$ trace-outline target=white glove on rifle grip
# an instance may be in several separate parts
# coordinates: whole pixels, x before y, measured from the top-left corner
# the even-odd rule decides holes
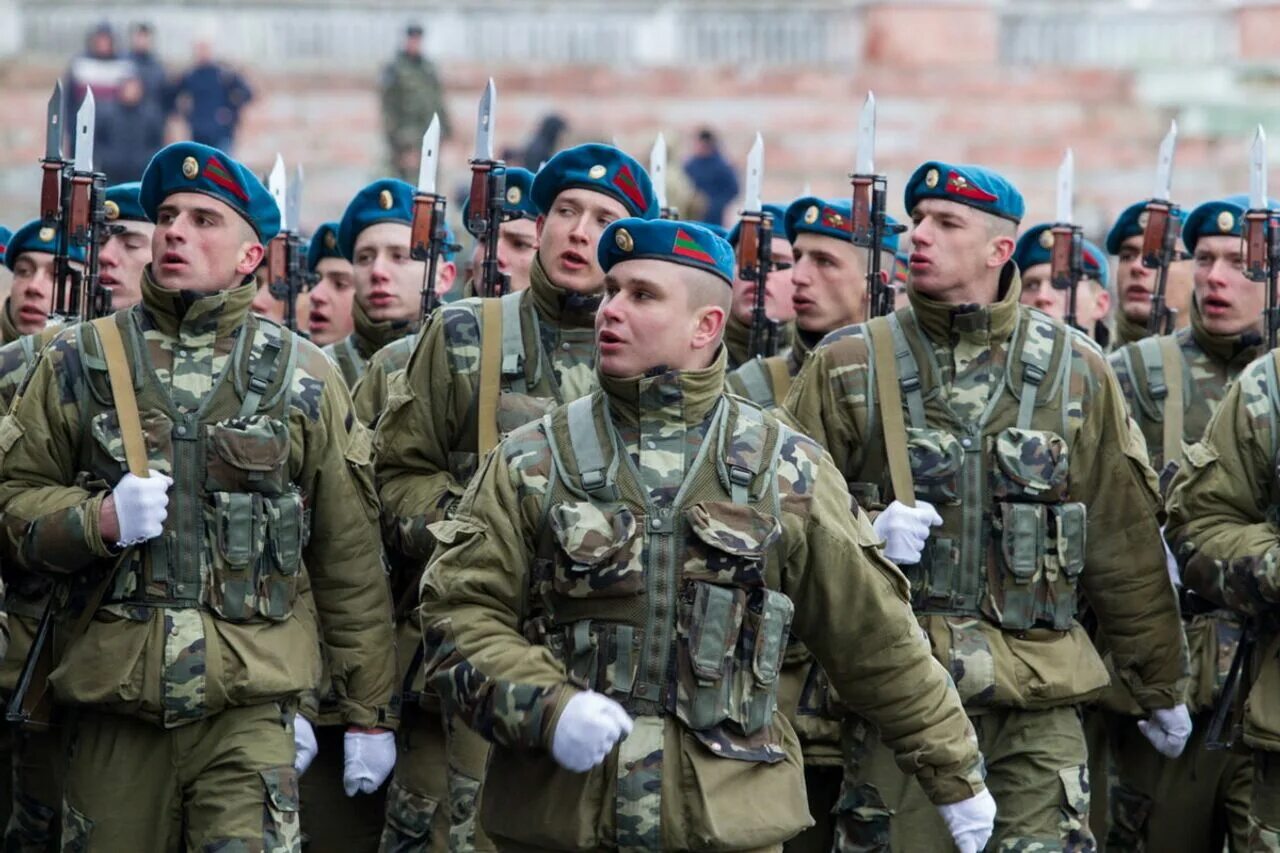
[[[119,539],[116,544],[122,548],[143,542],[161,535],[167,515],[168,496],[167,491],[173,484],[172,478],[151,469],[147,478],[142,478],[130,473],[125,474],[112,492],[119,528]]]
[[[395,734],[389,731],[377,732],[357,732],[347,731],[344,736],[344,761],[343,784],[346,795],[351,798],[358,792],[370,794],[377,790],[390,774],[395,764],[396,756]]]
[[[939,806],[939,811],[951,834],[959,853],[978,853],[984,849],[992,834],[997,810],[995,801],[988,790],[984,790],[977,795],[956,803]]]
[[[1186,704],[1180,704],[1172,708],[1153,710],[1148,720],[1140,720],[1137,724],[1142,733],[1161,754],[1169,758],[1177,758],[1183,751],[1192,732],[1192,723]]]
[[[309,721],[300,714],[295,713],[294,720],[294,734],[295,756],[293,766],[300,777],[307,769],[318,753],[318,744],[312,727]]]
[[[886,556],[895,563],[902,565],[911,565],[919,562],[932,526],[939,526],[944,522],[931,503],[918,500],[914,509],[896,500],[886,507],[875,519],[872,525],[875,532],[885,542],[884,551]]]
[[[552,755],[559,765],[573,772],[582,773],[601,763],[617,743],[632,731],[633,722],[623,707],[612,699],[593,691],[584,691],[573,696],[565,706],[557,722],[552,739]]]

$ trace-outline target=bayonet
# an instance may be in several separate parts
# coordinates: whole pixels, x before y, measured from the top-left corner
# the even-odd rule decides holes
[[[1249,165],[1250,173],[1250,208],[1257,210],[1268,209],[1267,190],[1267,143],[1265,131],[1262,126],[1258,124],[1250,150],[1250,161]]]
[[[480,101],[477,116],[475,148],[475,160],[492,161],[494,157],[493,132],[493,116],[496,100],[496,89],[493,79],[489,78],[487,85]]]
[[[1168,307],[1166,299],[1168,266],[1180,256],[1176,246],[1180,221],[1180,210],[1172,202],[1172,177],[1177,137],[1177,121],[1171,121],[1170,126],[1159,147],[1153,196],[1146,206],[1142,250],[1142,262],[1145,267],[1157,270],[1155,286],[1152,295],[1148,327],[1148,334],[1168,334],[1173,332],[1176,321],[1176,311]]]
[[[446,198],[436,192],[440,135],[439,115],[433,115],[432,120],[422,139],[418,184],[414,199],[414,206],[410,240],[411,258],[426,263],[420,298],[420,321],[424,322],[434,308],[435,300],[435,283],[438,261],[446,239],[445,224]]]
[[[869,90],[859,113],[854,171],[850,174],[851,186],[851,209],[852,217],[850,238],[854,244],[867,250],[865,299],[869,318],[892,313],[894,304],[894,291],[881,269],[881,255],[885,235],[905,230],[905,226],[890,226],[886,218],[887,194],[886,176],[875,174],[876,98]]]
[[[745,179],[744,206],[744,212],[758,212],[762,210],[761,192],[764,163],[764,144],[761,134],[757,132],[754,142],[748,155]]]
[[[60,161],[62,157],[62,139],[63,131],[61,119],[63,100],[63,93],[60,81],[56,84],[47,106],[45,160]]]
[[[1074,167],[1073,151],[1068,147],[1060,164],[1057,175],[1056,221],[1049,230],[1054,239],[1050,251],[1050,283],[1052,287],[1067,293],[1064,321],[1068,326],[1079,329],[1076,311],[1076,296],[1079,282],[1083,274],[1083,230],[1073,223]],[[1091,330],[1083,330],[1087,335]]]
[[[433,114],[431,123],[422,136],[420,163],[417,189],[419,193],[434,194],[436,190],[438,163],[438,157],[441,133],[439,119],[437,114]]]
[[[94,142],[96,107],[92,89],[88,88],[76,116],[75,167],[75,171],[83,173],[93,173]]]
[[[496,92],[494,81],[490,78],[479,104],[474,158],[471,162],[472,180],[464,223],[468,231],[484,244],[484,256],[480,265],[476,292],[483,296],[499,296],[506,293],[508,278],[499,268],[497,254],[498,233],[504,218],[505,182],[505,164],[494,159],[493,133]]]
[[[1057,174],[1057,200],[1056,209],[1057,213],[1056,222],[1061,223],[1073,223],[1074,162],[1072,149],[1068,148],[1065,153],[1059,167]]]
[[[300,231],[301,224],[302,195],[304,183],[304,170],[300,163],[295,165],[292,180],[288,183],[286,193],[286,211],[290,229],[296,232]]]
[[[650,151],[649,174],[659,206],[661,218],[666,219],[672,219],[676,218],[668,206],[666,180],[667,156],[667,147],[664,135],[660,131]]]
[[[1163,139],[1159,148],[1156,172],[1155,191],[1152,198],[1168,203],[1171,198],[1172,176],[1177,137],[1177,127],[1176,120],[1171,120],[1170,127]]]
[[[780,324],[766,315],[767,281],[772,268],[772,240],[774,224],[772,214],[765,211],[761,198],[764,163],[764,144],[761,134],[757,132],[747,159],[743,208],[739,223],[738,243],[736,249],[739,277],[755,285],[751,324],[748,343],[748,356],[753,357],[769,357],[777,353]]]
[[[287,220],[286,199],[287,182],[285,165],[282,156],[278,153],[274,164],[268,178],[268,189],[277,207],[281,221],[281,230],[288,230],[290,224]]]
[[[869,91],[864,102],[859,118],[855,167],[854,173],[858,175],[874,175],[875,136],[876,128],[876,103],[874,93]]]

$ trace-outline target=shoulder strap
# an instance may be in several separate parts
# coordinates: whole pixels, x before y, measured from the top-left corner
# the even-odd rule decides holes
[[[501,369],[503,379],[515,393],[526,393],[526,384],[521,316],[521,291],[513,291],[500,297],[502,312],[502,327],[501,342],[502,346]]]
[[[1181,463],[1184,413],[1183,357],[1176,337],[1172,335],[1156,338],[1163,361],[1167,385],[1167,395],[1163,408],[1163,459],[1166,466],[1171,460]]]
[[[762,409],[754,402],[736,399],[730,402],[733,418],[721,417],[720,452],[721,478],[728,489],[733,503],[745,505],[750,499],[749,488],[757,476],[769,466],[771,453],[776,451],[768,446],[768,429],[764,421]],[[732,419],[732,433],[728,428]]]
[[[896,324],[890,324],[895,315],[873,319],[867,323],[866,330],[871,339],[876,378],[876,395],[879,399],[884,442],[891,484],[895,499],[910,507],[915,506],[914,485],[907,449],[907,440],[903,415],[901,390],[899,386],[898,362],[894,345],[901,332],[893,333]]]
[[[125,354],[123,341],[114,315],[92,321],[98,333],[107,367],[109,380],[121,430],[127,465],[131,474],[141,478],[149,477],[149,469],[138,407],[133,385],[131,372]]]
[[[763,364],[764,359],[753,358],[742,365],[731,374],[733,384],[741,387],[742,392],[741,396],[760,404],[766,404],[773,396]]]
[[[576,462],[580,488],[593,499],[604,501],[617,501],[617,493],[615,482],[618,461],[616,457],[610,462],[606,461],[603,448],[596,427],[592,404],[596,395],[592,394],[577,399],[566,405],[566,415],[569,432],[570,448]],[[554,438],[549,434],[547,439],[554,444]]]
[[[498,444],[497,423],[497,408],[500,386],[503,322],[502,303],[497,299],[484,299],[481,304],[481,357],[477,415],[477,452],[482,457]]]
[[[1147,378],[1147,386],[1148,392],[1162,418],[1166,417],[1164,401],[1168,396],[1169,388],[1166,382],[1164,360],[1158,337],[1147,337],[1135,342],[1142,357]]]
[[[765,361],[765,366],[768,370],[773,391],[773,404],[780,407],[787,397],[791,385],[792,377],[785,359],[781,357],[775,357]]]
[[[1020,429],[1030,429],[1040,387],[1050,370],[1056,337],[1054,324],[1038,316],[1033,316],[1023,337],[1020,352],[1022,364],[1022,382],[1019,401],[1018,424]],[[1071,334],[1068,329],[1063,344],[1063,358],[1070,358]]]

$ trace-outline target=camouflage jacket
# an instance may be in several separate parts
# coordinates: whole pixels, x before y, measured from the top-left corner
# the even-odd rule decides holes
[[[914,400],[899,368],[904,400],[907,442],[917,498],[934,503],[945,524],[933,529],[920,567],[910,567],[914,603],[938,659],[950,669],[971,714],[989,706],[1037,708],[1076,703],[1103,689],[1109,678],[1084,629],[1073,619],[1076,594],[1082,589],[1111,641],[1119,672],[1143,708],[1169,707],[1182,700],[1188,657],[1173,592],[1162,557],[1154,476],[1147,465],[1140,437],[1128,420],[1120,390],[1095,342],[1018,303],[1020,280],[1007,268],[998,301],[988,306],[949,306],[911,291],[911,304],[889,319],[900,324],[922,398]],[[892,500],[874,360],[865,325],[834,332],[810,357],[785,403],[795,422],[827,448],[855,494],[869,506],[882,506]]]
[[[728,370],[733,371],[750,360],[748,356],[751,329],[749,324],[744,324],[730,313],[725,329],[723,343],[728,355]],[[793,340],[796,330],[794,322],[789,322],[782,325],[779,331],[778,355],[785,355]]]
[[[352,396],[357,415],[366,426],[374,428],[386,407],[392,391],[392,383],[401,378],[419,341],[419,335],[413,334],[398,338],[380,349],[370,357],[366,364],[364,374],[352,389]]]
[[[1245,743],[1270,752],[1280,751],[1280,511],[1280,476],[1276,471],[1280,440],[1280,381],[1277,377],[1276,351],[1271,351],[1247,366],[1228,390],[1201,441],[1186,448],[1185,464],[1173,480],[1167,504],[1169,519],[1165,532],[1181,567],[1183,582],[1202,596],[1249,619],[1258,639],[1248,674],[1253,683],[1243,707]]]
[[[434,64],[426,58],[401,52],[383,69],[379,86],[384,132],[392,147],[417,149],[433,115],[438,113],[441,123],[442,138],[449,138],[450,124],[440,81]]]
[[[375,321],[369,318],[357,300],[353,300],[352,306],[354,329],[351,335],[324,347],[323,351],[339,368],[348,388],[352,390],[364,375],[369,359],[381,348],[395,341],[412,335],[416,329],[416,322],[402,321]]]
[[[426,561],[435,543],[426,526],[447,516],[477,467],[477,400],[482,342],[481,299],[469,299],[442,306],[433,314],[421,335],[403,377],[403,393],[389,399],[376,433],[376,463],[383,510],[384,537],[393,552],[413,561]],[[502,435],[542,415],[555,405],[582,396],[595,388],[594,357],[594,314],[600,298],[560,290],[549,281],[535,257],[530,289],[505,297],[508,309],[517,303],[519,322],[503,322],[503,334],[513,335],[518,325],[517,351],[504,367],[497,415]]]
[[[744,397],[765,408],[771,410],[779,408],[786,397],[790,387],[789,381],[782,389],[776,386],[777,370],[792,380],[798,375],[814,345],[821,340],[821,336],[813,336],[796,329],[791,345],[786,351],[767,359],[757,359],[751,360],[735,369],[725,378],[728,392]]]
[[[175,476],[164,534],[122,554],[102,541],[98,526],[101,503],[126,470],[123,441],[96,332],[85,323],[65,330],[45,349],[0,428],[0,501],[7,549],[22,569],[71,580],[72,602],[83,602],[109,567],[116,566],[104,603],[83,636],[66,649],[50,680],[59,703],[97,706],[171,727],[204,718],[225,708],[293,697],[315,687],[320,670],[318,629],[328,648],[345,720],[359,726],[394,725],[392,689],[394,661],[389,603],[377,532],[368,432],[355,420],[347,391],[330,362],[311,343],[249,313],[254,283],[195,298],[158,287],[147,275],[141,304],[116,314],[134,376],[150,468]],[[363,513],[367,524],[352,524],[352,512]],[[306,595],[313,594],[319,629]]]
[[[1128,319],[1123,313],[1117,309],[1115,324],[1115,337],[1113,345],[1116,350],[1141,340],[1149,336],[1146,323],[1139,323]]]
[[[22,335],[14,324],[10,313],[12,305],[12,298],[6,297],[3,304],[3,309],[0,313],[0,344],[8,344],[18,340]]]
[[[957,801],[981,789],[973,732],[943,670],[931,659],[907,608],[905,578],[880,554],[865,516],[848,514],[850,498],[829,458],[816,444],[757,408],[722,395],[723,359],[708,369],[620,379],[601,377],[601,390],[513,433],[491,454],[451,520],[434,525],[443,547],[423,579],[422,603],[429,671],[446,701],[494,744],[481,819],[491,836],[552,849],[741,849],[779,843],[809,823],[795,735],[770,702],[788,626],[808,641],[849,703],[879,724],[885,741],[937,802]],[[582,775],[560,769],[548,753],[560,713],[577,690],[589,688],[611,695],[635,718],[635,728],[606,761]]]

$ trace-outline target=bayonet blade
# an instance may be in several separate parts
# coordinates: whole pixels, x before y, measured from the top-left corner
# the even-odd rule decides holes
[[[762,210],[761,192],[764,162],[764,144],[761,134],[757,132],[754,143],[748,155],[745,181],[744,204],[744,210],[748,212],[757,212]]]
[[[1068,147],[1060,164],[1057,175],[1057,202],[1056,207],[1057,215],[1056,222],[1064,224],[1071,224],[1073,220],[1074,164],[1073,151]]]
[[[431,122],[422,139],[421,155],[417,189],[419,193],[435,195],[438,165],[438,157],[441,131],[438,115],[434,113]]]
[[[96,109],[95,101],[91,87],[87,88],[84,99],[77,113],[76,122],[75,171],[88,173],[93,171],[94,140]]]
[[[302,195],[304,182],[304,172],[301,163],[295,165],[293,179],[288,183],[286,191],[286,203],[289,228],[296,231],[300,228],[301,220]]]
[[[1254,210],[1263,210],[1268,209],[1267,187],[1267,160],[1266,137],[1264,130],[1260,124],[1256,130],[1255,136],[1250,149],[1250,208]]]
[[[1172,120],[1168,131],[1162,141],[1159,150],[1157,165],[1154,198],[1161,201],[1168,202],[1171,197],[1173,163],[1177,137],[1177,129],[1176,120]]]
[[[281,230],[287,230],[290,224],[287,220],[286,201],[286,170],[282,156],[278,153],[274,164],[268,178],[268,189],[277,206],[281,219]]]
[[[667,148],[664,136],[660,131],[650,152],[649,169],[649,175],[660,208],[667,208],[666,180]]]
[[[59,80],[55,85],[48,103],[47,114],[45,159],[52,160],[61,160],[62,136],[63,132],[62,123],[62,112],[63,90]]]
[[[496,88],[491,77],[480,100],[477,117],[475,148],[475,160],[493,160],[494,149],[493,142],[493,115],[496,99]]]
[[[869,91],[861,111],[858,128],[857,147],[855,166],[855,175],[874,175],[874,167],[876,116],[876,102],[873,92]]]

